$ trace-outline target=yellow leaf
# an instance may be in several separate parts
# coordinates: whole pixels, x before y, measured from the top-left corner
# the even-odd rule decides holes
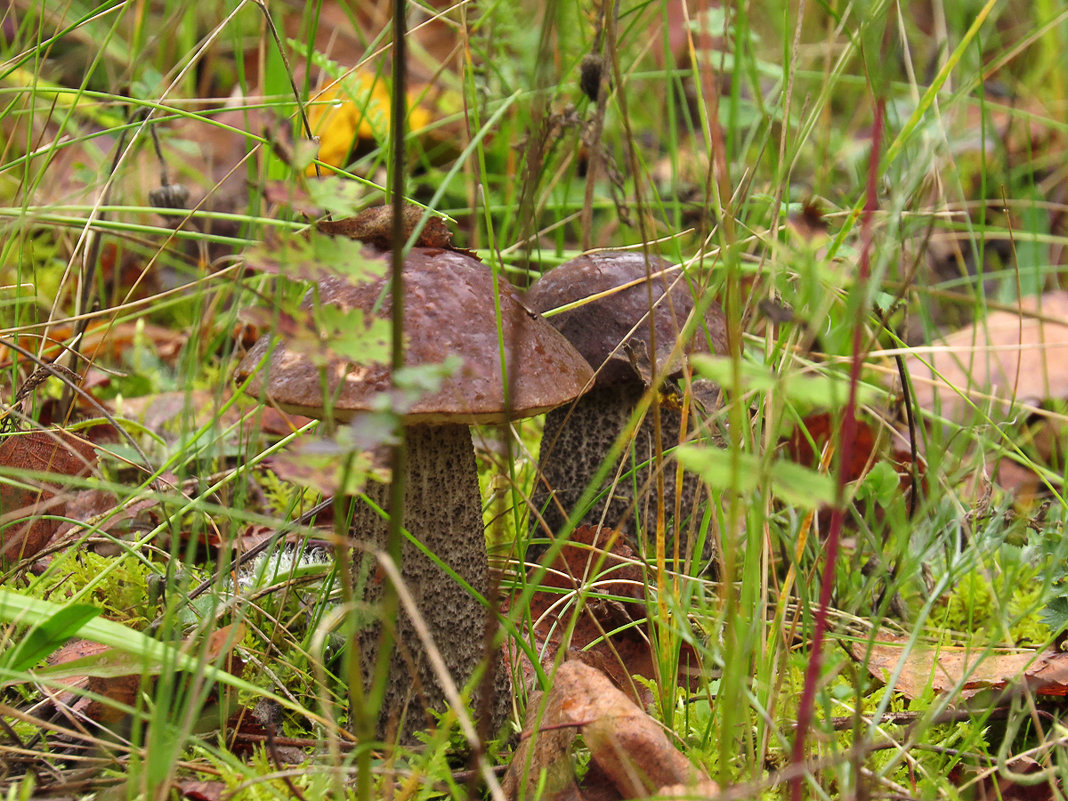
[[[345,166],[354,147],[359,142],[384,143],[389,133],[390,92],[385,82],[373,74],[355,72],[344,79],[329,85],[314,95],[308,107],[308,117],[312,132],[320,141],[318,158],[326,164],[337,167]],[[415,89],[409,92],[408,129],[417,133],[431,123],[431,113],[415,104],[423,89]],[[315,176],[315,168],[312,164],[307,171],[309,175]]]

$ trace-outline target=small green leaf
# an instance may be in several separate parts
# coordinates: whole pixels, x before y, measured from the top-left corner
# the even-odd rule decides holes
[[[727,450],[696,445],[682,445],[676,451],[679,461],[688,469],[696,473],[714,490],[736,489],[742,493],[751,492],[761,487],[769,488],[783,502],[805,508],[814,508],[833,502],[835,494],[835,484],[832,478],[789,461],[777,460],[766,466],[762,460],[751,454],[732,454]]]
[[[339,219],[353,216],[360,210],[367,205],[367,188],[362,184],[347,178],[343,179],[336,176],[328,176],[308,183],[308,194],[315,205],[319,206],[334,217]]]
[[[262,271],[276,273],[286,277],[316,283],[328,278],[344,277],[354,284],[375,279],[384,275],[388,267],[386,260],[372,256],[362,242],[344,237],[334,237],[314,233],[310,238],[292,237],[282,240],[273,240],[262,243],[250,249],[247,255],[247,261]]]
[[[772,463],[771,470],[771,482],[775,496],[787,504],[811,509],[834,502],[836,486],[834,480],[828,475],[820,473],[790,461],[779,460]]]
[[[698,474],[705,483],[715,490],[722,490],[735,488],[742,492],[751,492],[758,487],[759,466],[758,461],[750,454],[736,454],[733,458],[729,450],[693,445],[680,445],[676,450],[677,459],[687,469]]]
[[[834,407],[840,405],[848,395],[848,376],[832,373],[807,373],[793,372],[777,375],[766,365],[743,361],[740,366],[741,386],[736,388],[739,392],[767,392],[774,389],[793,402],[809,407]],[[733,387],[734,377],[734,366],[729,358],[699,354],[692,357],[691,363],[698,374],[728,388]],[[861,383],[858,387],[858,402],[871,402],[877,395],[877,390]]]
[[[390,320],[367,315],[360,309],[344,309],[331,305],[324,305],[315,310],[315,315],[320,334],[325,340],[331,354],[342,357],[356,364],[365,366],[373,363],[384,364],[390,360]]]
[[[441,364],[428,364],[402,367],[394,375],[394,382],[398,388],[404,391],[407,397],[414,400],[425,395],[438,391],[445,380],[458,372],[463,367],[463,359],[455,354],[450,354]]]
[[[1042,621],[1049,627],[1050,631],[1056,634],[1068,629],[1068,597],[1060,596],[1052,599],[1046,607],[1041,616]]]
[[[861,500],[871,498],[884,507],[889,506],[900,493],[901,480],[893,466],[889,462],[881,461],[876,463],[858,485],[856,493],[856,497]]]
[[[102,613],[99,608],[88,605],[72,605],[62,608],[30,630],[13,651],[9,652],[2,662],[4,668],[14,671],[21,671],[29,669],[56,651],[76,635],[83,625]]]

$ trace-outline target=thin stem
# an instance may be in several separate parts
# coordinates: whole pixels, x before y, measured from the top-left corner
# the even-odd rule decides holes
[[[391,297],[391,384],[395,386],[398,372],[404,365],[404,296],[403,273],[406,238],[404,226],[406,87],[406,0],[393,0],[393,48],[390,135],[391,152],[389,186],[392,208],[392,247],[389,286]],[[398,589],[393,580],[384,581],[380,640],[366,709],[354,714],[364,728],[361,739],[373,736],[369,730],[378,719],[388,681],[394,645],[394,624],[400,611]],[[395,442],[390,450],[391,483],[389,489],[389,523],[387,541],[388,562],[396,566],[399,574],[402,563],[405,487],[407,464],[405,433],[402,420],[398,419],[395,428]],[[365,748],[358,757],[358,798],[367,801],[371,798],[371,749]]]
[[[837,498],[832,514],[825,550],[825,562],[821,578],[820,595],[809,661],[799,707],[796,732],[791,755],[791,767],[799,768],[804,760],[804,743],[814,712],[816,689],[820,679],[823,660],[822,646],[826,629],[845,509],[845,487],[849,479],[848,472],[853,460],[854,441],[857,433],[856,406],[861,367],[864,360],[862,349],[864,296],[871,271],[870,261],[872,220],[878,204],[877,193],[881,145],[884,128],[885,97],[876,97],[871,150],[862,223],[861,247],[855,292],[860,300],[854,329],[848,401],[844,410],[839,449],[839,472]],[[804,772],[799,770],[790,779],[791,801],[801,801]]]

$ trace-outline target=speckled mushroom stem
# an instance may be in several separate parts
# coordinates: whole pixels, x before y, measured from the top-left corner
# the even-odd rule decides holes
[[[539,460],[539,477],[531,500],[553,532],[560,531],[567,519],[560,506],[569,514],[574,510],[618,436],[623,431],[642,396],[644,387],[640,380],[595,388],[571,405],[552,410],[546,414]],[[623,531],[640,554],[642,544],[636,534],[635,518],[650,521],[655,513],[654,448],[655,441],[652,417],[646,416],[620,459],[627,465],[610,498],[598,497],[579,520],[579,524],[597,525],[603,519],[606,526]],[[698,476],[691,473],[683,473],[681,523],[685,522],[699,507],[703,492]],[[661,406],[661,424],[666,448],[677,442],[682,416],[677,410]],[[675,462],[665,462],[664,486],[669,520],[673,517],[676,482]],[[598,489],[603,492],[611,486],[619,465],[618,461]],[[687,554],[687,547],[681,547],[682,556]],[[550,500],[550,487],[553,491],[555,500]]]
[[[408,467],[406,479],[404,527],[472,587],[481,590],[488,586],[488,562],[476,466],[469,427],[461,425],[415,425],[407,427]],[[462,689],[483,659],[487,609],[407,538],[403,546],[401,575],[430,632],[454,682]],[[395,641],[379,723],[379,732],[389,732],[398,724],[399,742],[411,742],[414,734],[434,722],[425,712],[444,710],[447,705],[444,693],[408,615],[402,610],[395,624]],[[358,503],[354,517],[353,534],[375,550],[385,550],[389,523],[366,503]],[[498,662],[490,724],[494,734],[507,717],[509,696],[507,673]],[[379,625],[368,626],[358,633],[365,684],[373,673],[379,641]],[[355,560],[356,586],[362,577],[366,584],[365,598],[373,607],[381,597],[384,577],[365,560]],[[389,485],[372,484],[367,487],[367,496],[383,509]]]

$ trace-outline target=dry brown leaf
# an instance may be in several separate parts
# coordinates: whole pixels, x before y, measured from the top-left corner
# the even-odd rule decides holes
[[[282,436],[290,434],[310,422],[310,418],[287,414],[269,406],[258,407],[253,415],[247,415],[241,407],[231,406],[219,416],[218,410],[226,405],[232,392],[228,390],[221,395],[208,389],[187,391],[162,392],[147,396],[124,398],[117,413],[140,422],[144,427],[166,439],[172,439],[187,427],[199,428],[210,423],[218,416],[219,425],[225,427],[243,423],[242,437],[259,433]]]
[[[1037,298],[1028,298],[1021,301],[1022,314],[999,311],[991,313],[981,322],[962,328],[935,344],[937,351],[921,356],[910,356],[906,361],[917,401],[923,408],[934,409],[937,401],[944,417],[960,422],[966,422],[973,414],[971,406],[957,391],[964,392],[981,410],[990,407],[993,415],[1005,415],[1013,401],[1036,405],[1047,399],[1068,398],[1068,372],[1063,368],[1068,361],[1068,291],[1054,291]],[[1026,313],[1042,315],[1039,319]]]
[[[612,680],[602,672],[574,659],[562,664],[553,678],[553,687],[544,698],[539,694],[532,696],[528,710],[523,742],[517,750],[503,785],[509,799],[531,798],[538,787],[543,788],[541,797],[561,801],[571,799],[644,798],[656,793],[659,788],[672,785],[714,787],[709,778],[691,764],[670,742],[662,727],[613,684]],[[591,768],[580,788],[576,785],[569,755],[576,733],[581,733],[592,757]],[[518,791],[525,786],[525,794]]]
[[[0,482],[0,561],[16,561],[33,556],[45,547],[57,530],[60,520],[46,519],[41,515],[60,516],[65,514],[67,495],[59,491],[58,477],[84,476],[89,473],[96,461],[94,448],[80,439],[60,429],[50,429],[11,434],[0,441],[0,470],[17,480],[34,488],[23,488]],[[55,474],[57,483],[17,474],[19,470]]]
[[[133,706],[141,684],[140,670],[135,660],[129,660],[131,673],[124,675],[96,676],[85,676],[55,679],[56,683],[72,688],[66,691],[50,692],[50,696],[57,709],[71,714],[80,719],[86,719],[103,724],[114,723],[124,718],[127,713],[120,706]],[[104,655],[114,651],[111,647],[79,638],[68,643],[50,656],[47,663],[55,668],[87,657]],[[100,699],[88,697],[88,692],[101,697]]]
[[[175,787],[180,797],[192,801],[221,801],[228,789],[227,783],[220,781],[196,780],[185,780],[179,782]]]
[[[319,231],[330,235],[345,236],[374,246],[382,250],[391,250],[393,242],[393,210],[391,206],[385,205],[367,208],[352,217],[335,221],[323,220],[316,224]],[[447,249],[452,249],[452,233],[441,218],[431,215],[427,220],[414,246]],[[403,210],[402,236],[406,241],[422,219],[424,211],[420,206],[406,205]]]
[[[176,359],[187,338],[185,332],[141,322],[135,323],[95,323],[90,325],[81,340],[78,351],[90,361],[106,358],[116,362],[123,352],[139,341],[151,342],[162,359],[171,363]],[[33,349],[39,350],[42,361],[53,362],[68,352],[67,348],[74,333],[74,325],[53,325],[39,336],[44,341]],[[9,366],[18,355],[0,343],[0,367]]]
[[[593,759],[611,779],[623,797],[646,797],[662,786],[708,781],[669,741],[662,726],[641,709],[602,672],[576,661],[563,663],[554,678],[554,691],[559,688],[568,695],[561,708],[573,724],[578,725]]]
[[[522,739],[514,754],[501,786],[508,799],[531,799],[536,797],[548,801],[580,801],[583,797],[576,783],[571,757],[571,748],[578,731],[565,718],[562,708],[564,694],[551,691],[547,694],[535,692],[529,697]]]
[[[903,657],[904,664],[894,688],[909,698],[917,698],[930,689],[936,693],[955,692],[964,700],[988,689],[1001,690],[1012,684],[1024,682],[1032,692],[1043,695],[1062,696],[1068,694],[1068,653],[1054,651],[1018,650],[1014,651],[975,649],[946,646],[934,648],[920,644],[905,652],[908,638],[887,636],[871,645],[870,653],[866,642],[855,642],[850,647],[853,656],[865,665],[871,674],[881,681],[887,682]]]
[[[813,413],[805,417],[786,441],[786,448],[791,460],[801,465],[815,469],[820,466],[822,449],[829,443],[838,444],[839,438],[839,422],[830,412]],[[878,457],[876,450],[876,433],[868,423],[863,420],[858,420],[852,450],[852,460],[845,470],[845,480],[850,483],[864,476]]]
[[[47,660],[50,669],[42,673],[48,680],[45,690],[58,710],[102,724],[114,723],[123,719],[127,713],[122,706],[134,706],[144,676],[166,669],[160,664],[149,665],[141,658],[89,640],[75,639],[54,652]],[[240,675],[244,664],[232,651],[244,636],[245,624],[234,624],[212,631],[203,645],[186,640],[185,646],[194,649],[203,647],[205,662],[212,663],[225,656],[223,668],[234,675]],[[56,683],[71,689],[55,691]],[[71,664],[84,659],[88,664]],[[67,671],[58,670],[64,666],[70,666]],[[90,698],[90,693],[100,698]]]

